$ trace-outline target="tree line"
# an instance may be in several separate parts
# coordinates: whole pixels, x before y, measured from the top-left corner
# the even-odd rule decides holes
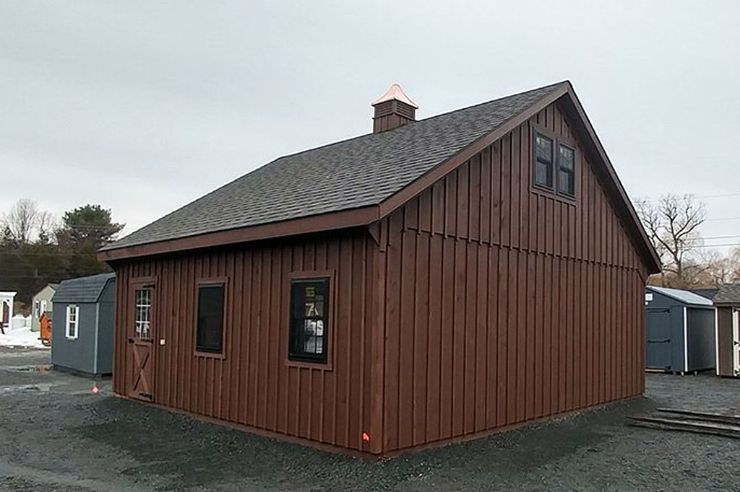
[[[16,300],[28,305],[33,295],[47,284],[67,279],[109,271],[107,265],[97,260],[96,251],[101,247],[115,240],[125,225],[113,222],[111,211],[96,204],[88,204],[66,211],[58,221],[49,211],[40,210],[36,201],[22,198],[1,216],[0,223],[3,232],[0,236],[0,290],[17,291]]]
[[[654,201],[643,199],[636,201],[636,209],[646,231],[662,262],[662,272],[649,278],[649,284],[682,289],[701,288],[716,288],[727,283],[740,282],[740,248],[731,249],[726,255],[706,245],[705,239],[715,239],[739,237],[730,235],[706,238],[700,232],[701,225],[706,221],[706,204],[692,195],[683,195],[667,194]]]

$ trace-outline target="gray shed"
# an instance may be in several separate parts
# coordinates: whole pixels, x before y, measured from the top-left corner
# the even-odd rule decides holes
[[[53,297],[52,350],[52,363],[55,369],[66,370],[97,376],[112,374],[112,351],[115,293],[115,273],[106,273],[62,281]]]
[[[646,368],[682,374],[715,368],[715,310],[712,301],[700,295],[684,290],[647,286],[646,291]]]

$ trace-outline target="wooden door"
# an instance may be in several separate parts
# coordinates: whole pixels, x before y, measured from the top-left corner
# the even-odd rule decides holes
[[[129,325],[129,334],[128,341],[130,366],[129,371],[127,394],[130,397],[146,401],[153,401],[154,351],[155,325],[154,312],[154,285],[149,283],[144,285],[135,285],[133,289],[133,297],[131,305],[133,310],[131,321]]]

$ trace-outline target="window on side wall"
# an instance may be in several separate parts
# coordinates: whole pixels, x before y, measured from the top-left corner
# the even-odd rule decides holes
[[[205,284],[199,285],[198,290],[196,349],[199,352],[215,353],[219,354],[223,352],[224,299],[225,286],[222,282],[218,284]]]
[[[538,132],[535,132],[535,152],[534,175],[534,185],[549,189],[553,189],[553,140],[550,138]]]
[[[329,278],[312,278],[308,279],[296,279],[291,282],[290,309],[289,360],[323,363],[327,362],[329,323]]]
[[[558,180],[558,192],[571,197],[575,196],[575,150],[565,145],[560,144],[559,148],[558,165],[559,169]]]
[[[65,332],[66,338],[71,339],[78,339],[79,312],[79,307],[76,305],[68,305],[66,309],[66,321]]]

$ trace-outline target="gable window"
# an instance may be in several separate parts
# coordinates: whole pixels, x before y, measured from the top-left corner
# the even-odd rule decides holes
[[[541,189],[545,189],[565,198],[572,199],[576,197],[576,151],[574,147],[563,142],[555,136],[551,136],[544,131],[534,130],[533,185]]]
[[[535,134],[535,148],[534,181],[535,185],[551,189],[553,188],[553,140],[537,131]]]
[[[135,289],[135,330],[137,338],[144,340],[149,340],[151,337],[151,304],[152,288]]]
[[[224,301],[224,294],[225,288],[223,283],[218,284],[203,284],[198,287],[197,311],[196,350],[201,352],[222,353],[223,345]]]
[[[571,196],[575,196],[575,151],[571,148],[561,144],[559,148],[558,164],[559,168],[558,181],[558,192]]]
[[[329,278],[314,278],[312,279],[295,279],[291,283],[290,310],[289,359],[312,362],[327,362],[328,341],[329,283]]]
[[[71,339],[78,339],[79,308],[77,305],[68,305],[66,308],[66,319],[65,332],[66,338]]]

